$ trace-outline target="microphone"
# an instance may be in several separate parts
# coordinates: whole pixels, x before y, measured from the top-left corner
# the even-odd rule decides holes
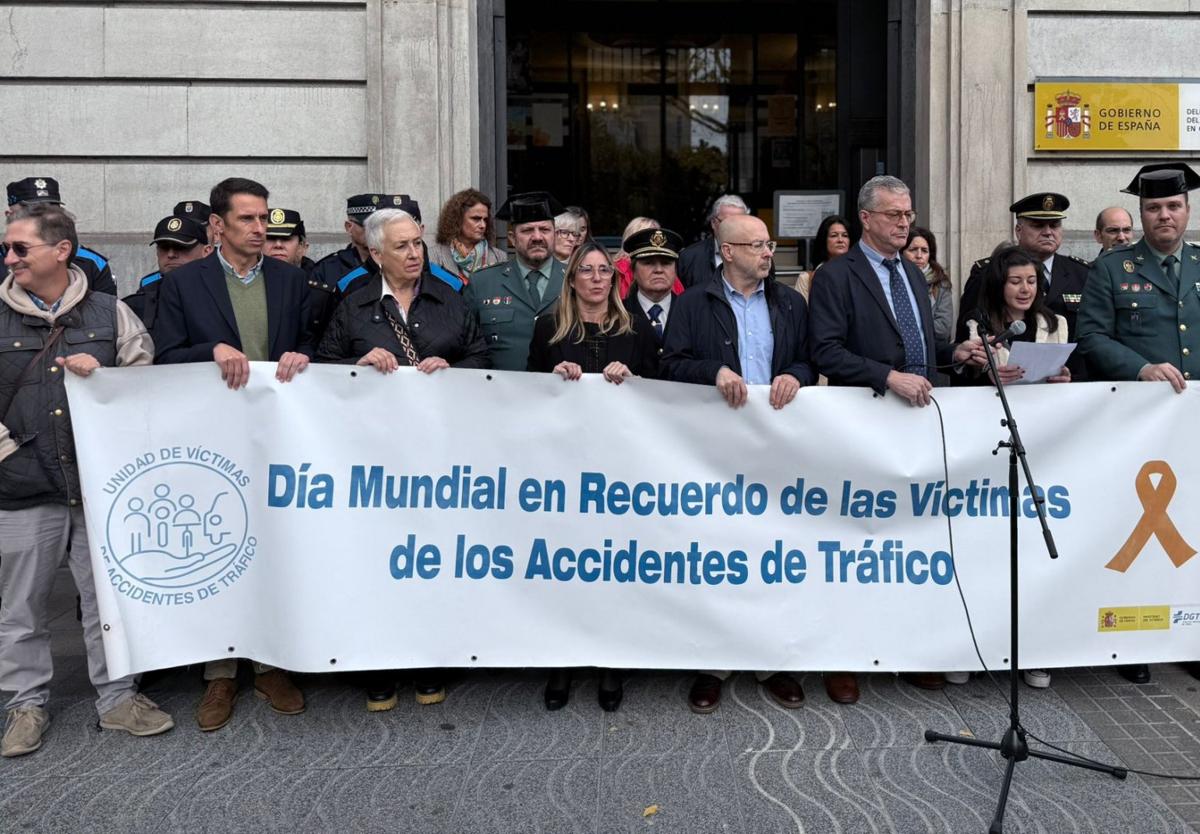
[[[1024,321],[1019,320],[1012,323],[1004,332],[997,336],[992,340],[992,344],[997,344],[1007,342],[1013,338],[1023,335],[1027,329]]]

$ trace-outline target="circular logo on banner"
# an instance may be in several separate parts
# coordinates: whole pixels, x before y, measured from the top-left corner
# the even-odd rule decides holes
[[[270,218],[270,223],[277,225],[284,223],[285,219],[285,214],[282,209],[276,208],[271,211]]]
[[[243,491],[249,480],[231,460],[205,449],[187,449],[187,455],[195,459],[179,459],[181,450],[164,449],[158,456],[148,454],[121,468],[108,482],[105,492],[119,483],[107,511],[104,554],[111,584],[129,597],[142,599],[148,588],[170,591],[201,588],[201,600],[236,582],[249,566],[257,544],[249,529],[249,514]]]

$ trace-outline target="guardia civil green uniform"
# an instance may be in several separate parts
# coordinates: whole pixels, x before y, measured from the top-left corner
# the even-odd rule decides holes
[[[1092,266],[1078,318],[1078,344],[1095,379],[1135,380],[1144,365],[1169,363],[1180,370],[1186,379],[1200,379],[1200,246],[1185,242],[1177,253],[1171,253],[1179,262],[1171,264],[1178,277],[1166,272],[1160,259],[1144,238],[1133,245],[1119,247],[1101,255]],[[1186,166],[1170,163],[1144,167],[1127,191],[1145,199],[1174,196],[1200,186],[1200,178]]]
[[[563,266],[552,257],[538,269],[544,277],[540,300],[533,296],[523,271],[528,271],[528,265],[522,265],[517,255],[510,260],[475,272],[463,291],[463,296],[478,317],[493,369],[525,371],[535,322],[539,316],[550,313],[561,292],[564,275]],[[564,208],[551,196],[542,191],[512,196],[497,213],[497,219],[508,220],[514,225],[553,219]]]

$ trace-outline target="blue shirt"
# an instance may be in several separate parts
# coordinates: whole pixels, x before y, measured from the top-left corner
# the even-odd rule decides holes
[[[738,349],[743,379],[748,384],[770,384],[773,353],[773,336],[763,282],[761,280],[748,299],[733,288],[724,277],[722,271],[722,283],[725,297],[732,309],[737,326]]]
[[[220,246],[218,246],[216,251],[220,262],[226,274],[234,277],[244,284],[248,286],[256,279],[263,269],[263,256],[260,256],[257,262],[244,276],[237,273],[236,269],[224,258]]]
[[[880,281],[884,295],[895,320],[895,301],[892,296],[889,269],[883,262],[884,256],[873,249],[860,239],[858,243],[878,277]],[[905,288],[908,302],[912,310],[913,316],[919,327],[924,331],[924,325],[916,299],[913,295],[911,285],[907,279],[903,263],[899,263],[902,254],[897,253],[896,257],[898,270]]]

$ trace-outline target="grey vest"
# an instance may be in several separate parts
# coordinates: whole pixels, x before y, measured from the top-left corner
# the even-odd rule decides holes
[[[117,353],[117,299],[105,293],[88,292],[79,304],[56,319],[64,329],[52,347],[31,368],[30,364],[52,336],[51,325],[39,317],[22,315],[5,304],[0,304],[0,408],[8,406],[0,418],[20,447],[0,463],[0,510],[14,510],[50,503],[79,506],[82,499],[64,381],[65,370],[59,367],[54,358],[79,353],[91,354],[103,366],[115,366]]]

